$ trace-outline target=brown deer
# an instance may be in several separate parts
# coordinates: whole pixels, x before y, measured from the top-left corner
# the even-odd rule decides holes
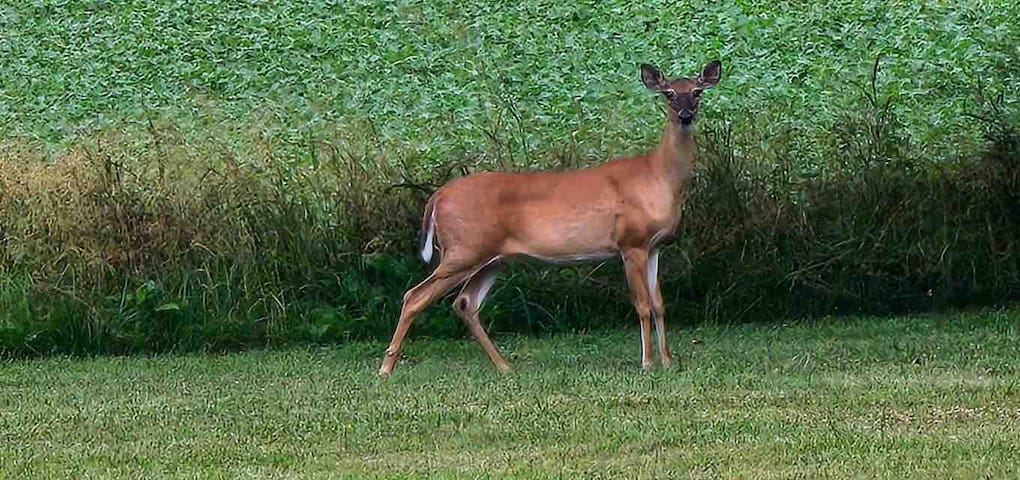
[[[657,277],[659,245],[673,237],[680,222],[683,203],[687,196],[695,161],[694,124],[702,92],[720,82],[721,62],[709,62],[698,77],[667,80],[655,66],[641,64],[642,81],[647,88],[663,95],[668,106],[666,124],[657,147],[647,154],[609,161],[598,166],[576,170],[520,173],[481,172],[452,180],[435,192],[426,204],[423,221],[424,243],[421,256],[428,263],[435,249],[441,254],[439,264],[429,277],[405,293],[399,321],[380,368],[380,375],[389,375],[400,356],[403,340],[415,316],[455,286],[463,285],[453,307],[498,369],[507,372],[510,368],[481,325],[478,312],[503,260],[520,255],[558,263],[622,256],[632,300],[640,321],[642,368],[649,369],[653,364],[650,320],[654,317],[661,363],[667,367],[672,361],[666,336],[665,312]]]

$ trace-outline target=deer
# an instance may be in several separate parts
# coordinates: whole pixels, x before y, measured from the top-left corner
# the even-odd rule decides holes
[[[698,76],[667,79],[654,65],[640,64],[641,81],[648,90],[662,95],[665,102],[666,122],[657,145],[649,153],[611,160],[592,167],[554,171],[508,172],[479,172],[453,179],[439,188],[427,201],[422,221],[422,259],[430,264],[434,253],[439,252],[439,263],[427,278],[405,293],[399,318],[378,374],[385,377],[391,373],[401,354],[403,342],[415,316],[457,286],[462,286],[453,303],[454,310],[498,370],[505,373],[512,370],[483,328],[478,313],[502,266],[511,258],[528,257],[546,262],[565,263],[622,258],[632,303],[640,324],[641,366],[645,371],[653,368],[651,324],[654,320],[659,358],[663,367],[669,367],[673,361],[666,335],[665,308],[658,280],[659,247],[675,237],[690,188],[695,162],[694,125],[702,92],[718,84],[721,77],[721,62],[715,59],[706,64]]]

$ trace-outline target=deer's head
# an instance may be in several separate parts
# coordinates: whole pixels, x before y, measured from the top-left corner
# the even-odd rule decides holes
[[[684,131],[689,131],[692,127],[697,114],[699,99],[703,91],[716,85],[721,78],[721,62],[715,59],[707,64],[699,75],[693,78],[678,77],[672,80],[667,80],[656,67],[648,64],[641,64],[642,82],[650,90],[663,94],[669,104],[668,113],[670,120],[681,126]]]

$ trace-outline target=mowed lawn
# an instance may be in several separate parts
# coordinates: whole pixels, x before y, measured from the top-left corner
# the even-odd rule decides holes
[[[683,365],[671,370],[639,371],[637,329],[547,338],[500,337],[500,343],[516,369],[511,375],[499,376],[473,342],[410,337],[406,360],[387,382],[375,376],[383,342],[362,342],[328,348],[207,355],[12,361],[0,365],[0,477],[123,478],[334,478],[449,477],[588,478],[871,478],[1016,478],[1020,473],[1020,309],[940,316],[885,319],[831,319],[784,325],[705,326],[672,332],[671,340]]]

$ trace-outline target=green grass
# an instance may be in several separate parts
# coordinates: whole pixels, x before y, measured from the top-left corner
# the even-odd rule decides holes
[[[409,358],[387,382],[375,378],[382,343],[353,343],[331,349],[262,351],[216,356],[173,356],[15,361],[0,365],[0,477],[204,478],[487,477],[550,478],[1008,478],[1020,474],[1015,460],[1020,454],[1020,311],[1008,310],[932,317],[838,319],[782,325],[704,326],[671,334],[683,366],[673,370],[639,371],[636,330],[545,338],[503,338],[501,343],[517,371],[504,377],[495,373],[473,342],[412,337],[406,351]]]

